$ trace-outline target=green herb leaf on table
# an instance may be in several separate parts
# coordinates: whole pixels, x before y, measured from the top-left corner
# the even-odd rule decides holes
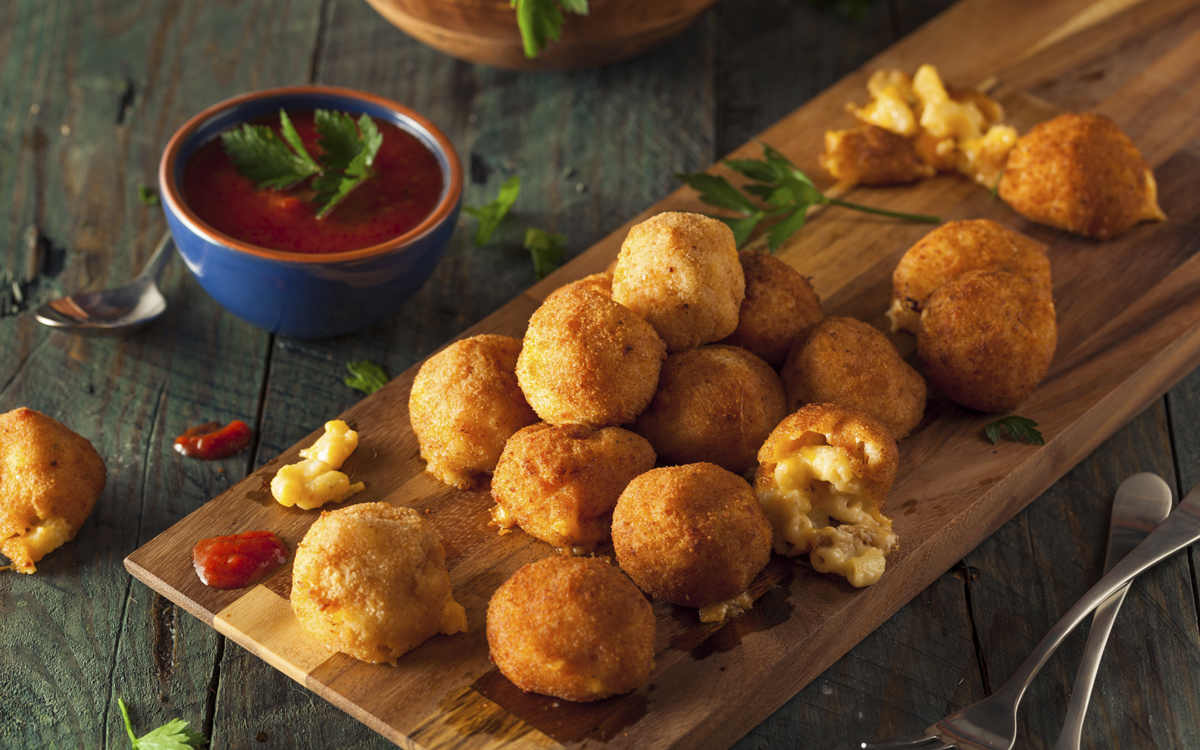
[[[156,206],[160,204],[160,198],[156,190],[145,184],[139,184],[138,189],[138,196],[141,203],[146,206]]]
[[[558,262],[565,250],[564,244],[567,238],[562,234],[551,233],[530,226],[526,231],[524,242],[524,246],[531,254],[537,279],[542,280],[557,267]]]
[[[388,382],[388,378],[383,368],[370,360],[363,360],[347,364],[347,369],[351,372],[351,376],[344,378],[345,385],[359,390],[368,395],[373,393],[383,387]]]
[[[1036,428],[1039,424],[1031,419],[1013,415],[990,423],[984,427],[986,436],[994,445],[998,443],[1002,435],[1002,430],[1006,430],[1013,440],[1029,443],[1035,445],[1044,445],[1043,435]]]
[[[517,20],[526,57],[531,59],[536,58],[540,51],[545,48],[548,39],[556,42],[560,39],[564,20],[562,9],[580,15],[588,15],[588,0],[530,0],[511,0],[511,6],[516,9]]]
[[[202,734],[192,731],[188,723],[177,718],[151,731],[139,738],[135,736],[127,708],[122,699],[118,698],[118,703],[133,750],[191,750],[202,747],[209,742]]]
[[[793,234],[804,225],[808,209],[814,205],[836,205],[850,209],[912,221],[939,223],[940,218],[933,216],[898,213],[843,201],[823,195],[807,176],[778,151],[763,143],[763,160],[727,160],[723,164],[752,181],[740,190],[723,177],[706,173],[680,173],[676,176],[700,193],[700,199],[706,203],[736,213],[736,217],[714,216],[730,226],[739,247],[747,242],[761,222],[768,219],[779,219],[767,233],[768,246],[773,254]],[[763,209],[746,195],[753,196],[766,205]]]
[[[519,194],[520,186],[519,176],[513,175],[501,186],[496,199],[478,208],[468,206],[463,208],[464,212],[479,219],[479,223],[474,241],[476,247],[482,247],[490,241],[492,235],[514,204]]]

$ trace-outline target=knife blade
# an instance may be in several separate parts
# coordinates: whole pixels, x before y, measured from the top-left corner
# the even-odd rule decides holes
[[[1162,478],[1155,474],[1146,472],[1133,475],[1121,484],[1114,498],[1105,565],[1106,574],[1131,551],[1168,516],[1172,507],[1170,488]],[[1053,750],[1079,750],[1083,724],[1101,659],[1118,611],[1129,588],[1128,583],[1103,601],[1095,610],[1091,629],[1070,701],[1064,725]]]

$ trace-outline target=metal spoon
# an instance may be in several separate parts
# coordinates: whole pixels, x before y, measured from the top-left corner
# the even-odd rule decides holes
[[[143,270],[129,285],[118,288],[77,294],[56,299],[38,308],[34,313],[38,321],[50,327],[84,333],[117,333],[147,324],[164,313],[168,304],[156,284],[170,256],[171,235],[166,232]]]

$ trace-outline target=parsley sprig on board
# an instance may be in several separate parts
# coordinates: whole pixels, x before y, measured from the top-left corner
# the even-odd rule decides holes
[[[1014,415],[990,423],[984,427],[986,436],[994,445],[998,444],[1003,430],[1007,430],[1008,434],[1015,440],[1036,445],[1044,445],[1043,435],[1035,428],[1039,425],[1034,420]]]
[[[779,152],[763,143],[763,160],[726,160],[724,164],[753,182],[743,187],[744,193],[723,177],[706,173],[680,173],[676,176],[699,192],[701,200],[714,206],[736,212],[738,217],[715,216],[730,226],[739,247],[744,245],[761,222],[770,219],[778,220],[767,233],[767,241],[772,254],[795,232],[804,225],[808,209],[814,205],[834,205],[874,214],[911,221],[939,223],[939,217],[894,212],[853,203],[826,196],[818,190],[808,177]],[[761,200],[765,207],[752,200],[746,194]]]
[[[316,109],[314,116],[321,153],[318,160],[314,160],[304,147],[300,137],[285,111],[280,109],[280,135],[267,125],[246,123],[221,135],[222,144],[231,161],[242,175],[256,182],[258,188],[287,189],[313,176],[314,203],[319,207],[317,218],[324,217],[357,186],[374,175],[372,165],[384,138],[373,121],[366,113],[356,121],[347,113]]]
[[[547,40],[559,41],[564,20],[562,9],[580,15],[589,15],[588,0],[511,0],[511,4],[516,10],[518,25],[522,38],[526,58],[535,58],[546,45]]]
[[[188,723],[180,719],[173,720],[151,731],[139,738],[134,735],[128,710],[122,699],[118,698],[118,703],[133,750],[193,750],[208,744],[208,740],[201,734],[192,731]]]

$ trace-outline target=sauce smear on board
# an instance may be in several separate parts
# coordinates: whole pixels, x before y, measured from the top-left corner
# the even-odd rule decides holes
[[[216,421],[190,428],[174,439],[174,449],[185,456],[207,460],[218,460],[237,454],[250,444],[253,432],[242,420],[235,420],[223,427]]]
[[[214,537],[201,540],[193,547],[193,563],[197,574],[202,582],[208,586],[219,589],[232,589],[243,588],[253,585],[286,562],[289,552],[285,544],[272,531],[250,531],[235,535]]]
[[[221,233],[258,247],[300,253],[335,253],[375,246],[401,235],[419,225],[437,206],[444,185],[437,157],[413,135],[385,121],[374,120],[384,138],[372,168],[376,174],[361,184],[323,218],[315,218],[319,209],[312,201],[311,178],[285,191],[256,188],[254,182],[238,173],[226,154],[218,137],[198,148],[185,165],[181,188],[186,205],[203,221]],[[310,155],[318,160],[320,153],[313,111],[287,113]],[[278,114],[252,121],[279,130]]]

